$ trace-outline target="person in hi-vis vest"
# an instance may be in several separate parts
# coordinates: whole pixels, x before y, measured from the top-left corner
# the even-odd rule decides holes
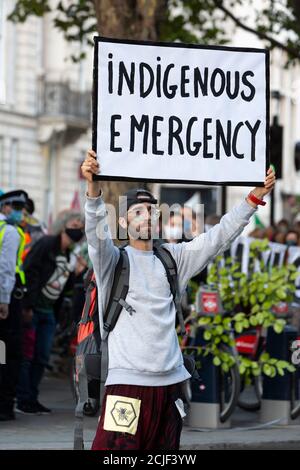
[[[21,333],[22,299],[26,286],[26,282],[24,273],[22,269],[22,254],[24,247],[24,232],[19,226],[23,216],[23,210],[28,196],[26,192],[22,190],[15,190],[0,195],[0,340],[4,342],[6,351],[6,363],[0,366],[0,421],[9,420],[14,419],[14,402],[21,358]]]

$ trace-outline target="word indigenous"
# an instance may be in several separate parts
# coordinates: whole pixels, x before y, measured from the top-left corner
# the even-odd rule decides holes
[[[169,99],[173,99],[178,94],[183,98],[193,97],[196,98],[208,96],[210,94],[216,98],[224,94],[232,100],[239,96],[245,101],[251,102],[255,95],[255,86],[249,81],[249,77],[254,77],[253,71],[247,70],[242,74],[238,71],[224,71],[220,68],[215,68],[212,70],[205,66],[202,71],[199,67],[192,67],[185,65],[179,67],[180,84],[172,83],[171,75],[174,70],[176,71],[176,77],[178,77],[178,71],[173,63],[169,64],[163,68],[159,62],[155,68],[144,62],[138,64],[131,62],[129,70],[126,66],[123,61],[120,61],[117,68],[117,90],[114,89],[114,73],[113,60],[108,60],[108,91],[110,95],[117,92],[120,97],[128,90],[132,94],[138,94],[142,99],[154,94],[158,97],[164,96]],[[109,54],[109,59],[113,59],[113,54]],[[161,58],[157,56],[157,61],[160,62]]]
[[[209,116],[200,116],[192,115],[184,119],[174,115],[164,116],[157,114],[124,115],[120,114],[112,114],[110,118],[110,152],[130,151],[146,155],[186,155],[218,160],[223,157],[234,157],[238,159],[249,158],[253,163],[256,158],[256,136],[261,124],[261,119],[251,122],[247,119],[241,120],[229,120],[213,119]],[[131,62],[126,65],[123,60],[115,64],[111,52],[108,56],[107,71],[107,91],[109,95],[122,96],[128,96],[133,95],[139,98],[148,99],[166,98],[172,100],[189,98],[203,100],[207,97],[216,99],[223,96],[231,100],[237,99],[246,102],[251,102],[255,96],[256,90],[251,80],[254,76],[254,71],[248,70],[243,72],[232,70],[225,71],[220,68],[198,67],[191,67],[187,65],[175,66],[174,62],[163,66],[158,55],[155,67],[145,62]],[[121,131],[125,125],[127,130],[125,139]],[[246,142],[247,155],[240,148],[245,148]]]

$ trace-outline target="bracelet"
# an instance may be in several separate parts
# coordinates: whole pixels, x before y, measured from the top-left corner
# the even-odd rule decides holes
[[[247,197],[254,203],[257,205],[262,205],[262,206],[266,205],[266,202],[261,199],[257,198],[252,192],[250,192]]]

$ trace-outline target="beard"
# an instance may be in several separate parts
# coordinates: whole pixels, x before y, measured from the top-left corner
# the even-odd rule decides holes
[[[141,240],[148,240],[152,239],[152,227],[142,229],[139,233],[139,235],[138,239]]]

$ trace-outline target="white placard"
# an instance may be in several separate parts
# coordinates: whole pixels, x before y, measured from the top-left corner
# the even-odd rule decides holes
[[[268,163],[269,107],[269,52],[263,49],[215,47],[192,45],[127,41],[95,37],[95,44],[93,114],[93,147],[99,158],[101,169],[100,179],[134,180],[218,184],[262,185]]]

